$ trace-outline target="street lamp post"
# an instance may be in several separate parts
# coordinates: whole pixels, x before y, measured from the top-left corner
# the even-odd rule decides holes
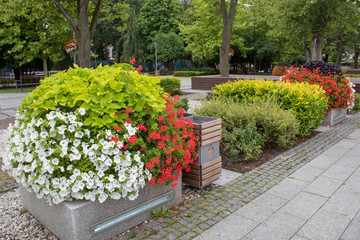
[[[154,43],[155,49],[155,69],[156,67],[155,72],[155,76],[158,76],[159,75],[157,67],[157,43],[156,42]]]

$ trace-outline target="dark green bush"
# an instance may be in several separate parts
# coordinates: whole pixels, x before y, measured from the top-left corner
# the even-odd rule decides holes
[[[213,98],[208,101],[203,101],[201,106],[195,107],[194,112],[198,115],[213,117],[222,118],[223,134],[224,137],[222,143],[224,147],[233,145],[235,146],[240,141],[244,148],[237,147],[233,152],[234,155],[236,151],[240,151],[245,155],[245,159],[252,159],[259,153],[251,153],[252,150],[258,152],[264,146],[290,147],[299,132],[300,126],[299,122],[292,113],[291,111],[283,110],[280,107],[274,100],[267,100],[263,99],[252,102],[245,101],[240,103],[232,99],[222,97],[216,98],[218,99]],[[254,137],[254,141],[238,139],[246,133]],[[253,133],[251,124],[255,124],[257,133],[263,137],[261,138]],[[236,134],[232,132],[236,129]],[[262,139],[264,139],[264,144],[262,144]]]
[[[167,78],[162,78],[160,81],[160,88],[161,86],[164,90],[164,92],[167,92],[171,94],[172,96],[181,94],[181,89],[180,91],[181,84],[180,80],[178,78],[170,77],[165,77]]]
[[[245,157],[245,160],[251,160],[256,159],[261,156],[262,152],[262,148],[265,143],[265,139],[262,134],[258,132],[255,122],[250,122],[243,128],[235,128],[230,131],[224,128],[222,132],[223,139],[222,144],[227,152],[228,151],[229,156],[234,159],[241,153],[243,153]]]
[[[354,105],[352,109],[350,110],[355,111],[360,110],[360,93],[356,93],[355,96]]]

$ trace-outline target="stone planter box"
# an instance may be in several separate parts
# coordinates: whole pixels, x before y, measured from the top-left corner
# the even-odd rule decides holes
[[[190,172],[183,172],[183,182],[190,185],[201,188],[206,186],[217,179],[221,176],[221,157],[219,151],[219,142],[221,139],[221,119],[201,116],[189,116],[188,119],[193,121],[194,127],[194,133],[199,139],[198,143],[199,149],[198,148],[199,156],[197,160],[197,164],[192,166]]]
[[[334,109],[327,112],[327,116],[326,113],[323,121],[320,125],[333,126],[338,123],[342,121],[346,118],[346,109],[341,108],[339,109]]]
[[[171,185],[160,184],[150,185],[147,184],[144,188],[140,190],[138,198],[133,201],[122,199],[117,200],[109,199],[102,203],[83,200],[76,200],[50,206],[45,200],[37,198],[35,194],[22,187],[19,188],[22,205],[26,209],[45,226],[60,239],[68,240],[108,239],[129,229],[151,218],[150,214],[153,209],[159,209],[164,205],[169,208],[180,203],[182,199],[181,177],[175,182],[180,183],[178,187],[172,189]]]

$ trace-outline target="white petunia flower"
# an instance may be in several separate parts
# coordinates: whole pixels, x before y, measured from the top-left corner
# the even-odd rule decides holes
[[[80,108],[79,110],[78,108],[78,112],[81,114],[79,115],[83,115],[82,116],[86,114],[86,110],[84,108]]]

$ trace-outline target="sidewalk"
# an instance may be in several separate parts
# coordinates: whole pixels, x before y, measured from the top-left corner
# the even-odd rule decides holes
[[[196,240],[227,239],[299,239],[360,239],[360,137],[360,128],[347,137],[283,180],[279,184],[238,210],[197,237]]]

